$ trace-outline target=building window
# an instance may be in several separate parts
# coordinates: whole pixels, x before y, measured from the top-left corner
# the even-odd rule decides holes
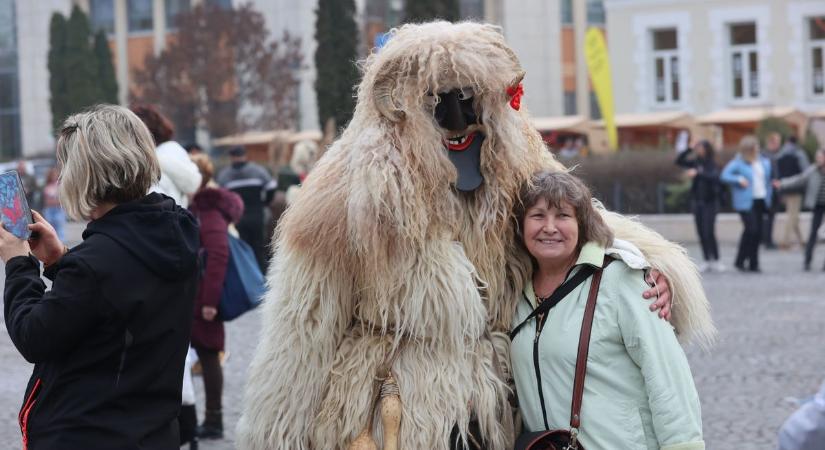
[[[151,31],[153,28],[153,17],[152,0],[127,0],[128,28],[129,32],[138,32]]]
[[[603,0],[587,0],[586,6],[587,16],[587,23],[590,25],[605,25],[605,15],[604,4]]]
[[[589,95],[590,109],[590,115],[592,120],[598,120],[602,119],[602,115],[598,101],[597,97],[593,91],[590,91]]]
[[[809,19],[809,36],[810,44],[809,48],[810,62],[810,80],[811,94],[816,97],[825,97],[825,76],[824,72],[825,66],[825,16],[814,17]]]
[[[680,86],[678,46],[677,30],[673,28],[657,30],[652,31],[653,51],[654,97],[656,104],[669,104],[678,103],[680,99]]]
[[[190,10],[190,0],[165,0],[165,10],[166,24],[167,28],[177,28],[179,16],[186,13]]]
[[[206,0],[206,3],[217,6],[223,9],[232,9],[232,0]]]
[[[573,0],[561,0],[561,21],[563,25],[573,25],[573,3],[572,5]]]
[[[0,0],[0,158],[9,159],[20,157],[21,151],[20,110],[17,43],[15,16],[15,2],[11,0]]]
[[[564,94],[564,106],[563,104],[564,112],[563,110],[564,115],[577,115],[576,95],[575,91],[565,91]]]
[[[109,34],[114,34],[114,0],[90,0],[89,6],[90,10],[90,19],[93,30],[103,30]]]
[[[461,0],[459,4],[460,10],[460,14],[462,19],[473,19],[481,21],[485,20],[484,19],[484,5],[482,0]]]
[[[730,53],[729,58],[731,78],[731,91],[733,100],[756,99],[760,97],[758,50],[756,36],[756,24],[752,23],[730,24]]]

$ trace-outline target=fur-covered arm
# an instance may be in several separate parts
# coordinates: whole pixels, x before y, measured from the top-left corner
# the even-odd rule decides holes
[[[629,241],[641,250],[651,267],[660,271],[668,279],[672,297],[672,322],[682,342],[694,341],[705,347],[709,346],[714,340],[716,332],[710,313],[710,307],[697,270],[684,248],[665,239],[658,233],[637,221],[607,210],[599,209],[617,238]]]

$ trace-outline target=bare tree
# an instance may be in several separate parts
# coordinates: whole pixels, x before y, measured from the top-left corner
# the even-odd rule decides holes
[[[303,69],[300,40],[285,33],[279,41],[272,41],[262,15],[247,4],[235,9],[224,9],[205,2],[179,17],[177,32],[159,56],[147,55],[143,69],[134,73],[135,85],[130,94],[132,101],[156,104],[174,121],[179,130],[192,132],[197,126],[206,127],[214,137],[251,129],[274,129],[295,128],[297,121],[298,107],[297,96],[299,71]]]

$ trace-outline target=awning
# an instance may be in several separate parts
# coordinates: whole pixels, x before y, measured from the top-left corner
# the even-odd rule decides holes
[[[536,117],[532,118],[533,126],[539,131],[551,131],[585,133],[592,128],[592,122],[583,116],[562,116]]]
[[[236,146],[262,144],[267,144],[277,140],[283,140],[292,143],[307,140],[320,140],[322,136],[321,132],[317,130],[312,130],[297,132],[290,130],[273,130],[269,131],[252,131],[244,133],[222,137],[212,141],[213,145],[217,147],[228,146]]]
[[[733,108],[713,112],[699,117],[698,122],[702,124],[713,124],[717,125],[743,123],[755,123],[769,117],[775,117],[798,123],[804,122],[806,117],[804,113],[792,107],[747,107],[745,108]]]
[[[638,128],[657,127],[680,128],[690,128],[696,124],[695,120],[687,113],[679,111],[661,111],[661,112],[616,114],[615,118],[615,123],[617,128]],[[597,122],[599,127],[604,127],[604,121],[602,120]]]

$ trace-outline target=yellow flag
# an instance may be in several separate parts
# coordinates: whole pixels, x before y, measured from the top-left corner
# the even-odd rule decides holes
[[[606,128],[609,147],[613,150],[618,149],[618,138],[615,124],[614,107],[611,72],[609,58],[603,34],[598,28],[592,27],[586,32],[585,41],[585,57],[592,83]]]

